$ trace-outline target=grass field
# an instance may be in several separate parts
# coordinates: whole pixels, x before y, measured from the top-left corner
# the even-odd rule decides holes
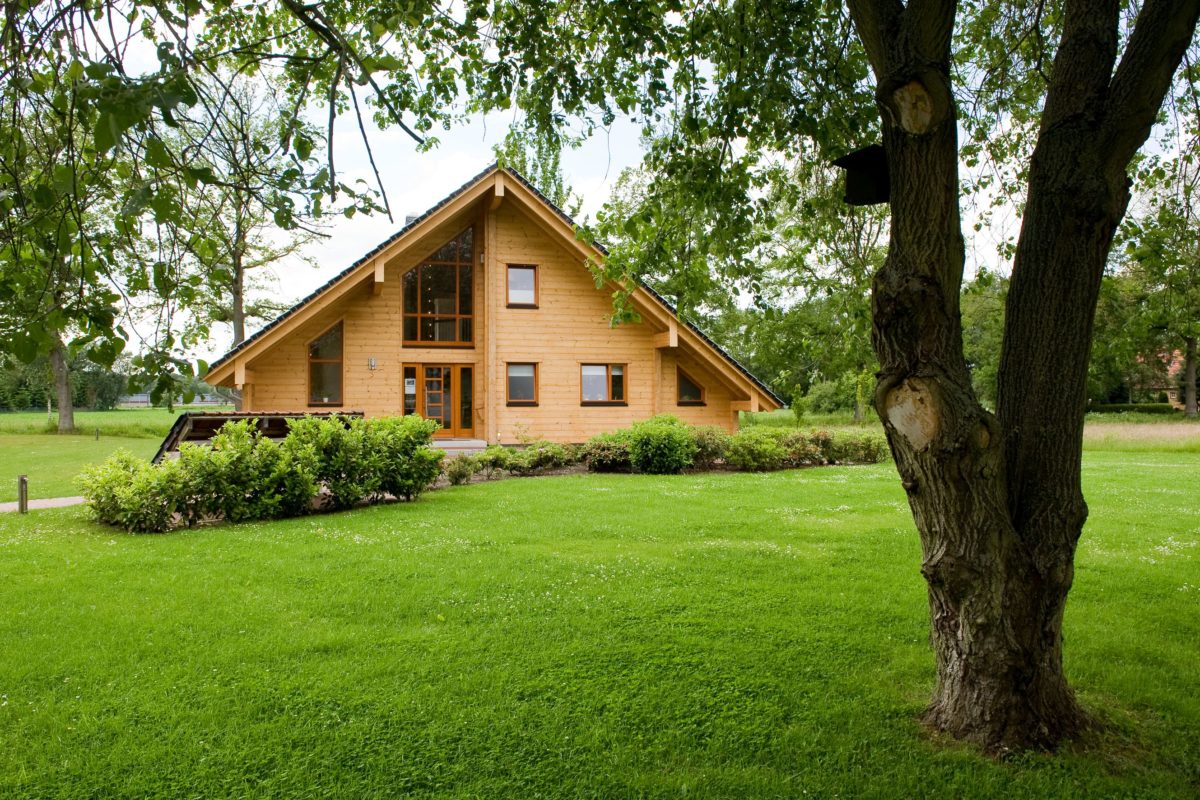
[[[998,763],[927,738],[915,721],[933,681],[919,543],[891,466],[816,469],[763,475],[593,476],[510,480],[436,491],[418,502],[269,524],[222,526],[159,536],[129,536],[85,523],[81,508],[0,517],[0,797],[903,797],[1194,798],[1200,790],[1200,687],[1195,672],[1200,624],[1200,506],[1188,476],[1200,475],[1200,454],[1088,452],[1084,472],[1092,516],[1081,545],[1066,627],[1066,667],[1085,704],[1111,725],[1104,738],[1054,757],[1028,756]]]
[[[31,499],[76,495],[80,491],[74,479],[85,466],[102,461],[118,448],[125,448],[140,456],[151,458],[178,415],[188,409],[184,407],[171,412],[158,408],[128,409],[94,412],[84,411],[76,412],[77,435],[60,436],[52,432],[54,428],[44,412],[0,413],[0,502],[11,502],[17,500],[17,475],[28,475]],[[226,408],[204,407],[209,410],[230,410]]]
[[[181,406],[172,411],[162,408],[119,409],[106,411],[79,411],[75,412],[76,435],[93,437],[98,430],[102,436],[116,436],[128,438],[163,438],[180,413],[192,409],[186,406]],[[56,417],[48,419],[46,412],[0,412],[0,435],[17,434],[54,433],[56,426]],[[224,411],[233,410],[228,406],[205,406],[196,408],[200,410]]]
[[[5,465],[0,476],[0,502],[11,502],[17,500],[17,475],[26,474],[29,480],[29,499],[61,497],[80,494],[75,479],[84,466],[102,461],[119,448],[124,448],[147,459],[153,456],[161,442],[157,439],[102,436],[99,440],[85,436],[61,436],[41,434],[0,434],[0,464]]]

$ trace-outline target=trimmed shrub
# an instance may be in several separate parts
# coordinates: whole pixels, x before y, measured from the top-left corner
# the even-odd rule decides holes
[[[710,469],[720,462],[725,460],[731,438],[725,430],[716,426],[695,426],[690,428],[693,441],[696,446],[696,450],[693,458],[694,466],[701,469]]]
[[[630,472],[632,467],[629,430],[610,433],[603,433],[591,438],[582,448],[581,458],[589,470],[595,472]]]
[[[317,458],[316,479],[324,485],[328,493],[327,505],[336,510],[350,508],[365,499],[372,498],[381,490],[376,453],[368,444],[366,421],[361,419],[333,416],[325,418],[308,417],[290,422],[287,441],[297,447],[311,447]]]
[[[128,483],[117,490],[117,501],[119,508],[117,523],[127,531],[137,533],[154,533],[167,531],[173,526],[183,489],[183,477],[179,461],[168,461],[139,470],[130,476]]]
[[[500,445],[488,445],[483,452],[475,456],[477,462],[487,479],[491,479],[496,472],[508,469],[514,453],[508,448]]]
[[[575,453],[572,449],[560,444],[543,440],[531,442],[523,448],[512,453],[508,469],[512,474],[526,476],[569,465],[575,461]]]
[[[811,443],[818,451],[820,455],[821,463],[833,463],[835,460],[835,451],[834,438],[833,434],[828,431],[817,430],[810,433],[809,438]]]
[[[744,471],[765,471],[781,469],[787,464],[788,453],[781,444],[777,435],[766,429],[749,428],[732,437],[725,462],[736,469]]]
[[[206,459],[199,456],[205,448],[182,448],[180,458],[191,494],[185,516],[189,525],[194,523],[196,514],[218,514],[231,522],[287,517],[308,513],[318,490],[317,478],[319,463],[315,448],[308,443],[297,441],[283,445],[261,435],[254,419],[226,423],[214,438]],[[217,493],[212,503],[206,502],[203,491],[206,486]]]
[[[420,496],[437,478],[441,471],[444,452],[429,447],[439,426],[437,422],[412,415],[401,417],[385,417],[369,419],[364,425],[364,448],[369,455],[370,467],[375,470],[374,483],[375,491],[389,494],[410,501]]]
[[[835,437],[833,441],[833,462],[845,464],[869,464],[886,462],[890,457],[890,451],[885,437],[877,434],[851,434]]]
[[[776,434],[776,440],[784,452],[784,466],[795,467],[814,466],[824,464],[827,460],[821,445],[824,439],[802,431],[793,431],[780,434]]]
[[[129,451],[122,448],[117,450],[103,463],[85,468],[81,473],[78,480],[90,514],[96,521],[111,525],[121,525],[121,502],[119,493],[122,488],[128,486],[136,474],[151,468],[148,462],[135,456]]]
[[[479,464],[473,456],[464,454],[455,457],[448,462],[445,469],[446,476],[451,485],[461,485],[469,482],[479,469]]]
[[[330,508],[347,508],[364,499],[376,500],[386,493],[412,500],[430,486],[440,473],[444,454],[429,447],[438,423],[415,417],[364,420],[338,418],[294,420],[282,444],[261,435],[254,419],[226,423],[208,446],[184,444],[177,459],[153,466],[121,450],[103,464],[84,471],[80,481],[94,518],[138,532],[168,530],[178,518],[190,526],[205,519],[222,518],[230,522],[296,516],[310,512],[321,481],[328,488]]]
[[[637,471],[652,474],[675,474],[692,465],[697,448],[690,429],[676,418],[668,415],[662,415],[634,424],[629,430],[629,449],[632,466]]]

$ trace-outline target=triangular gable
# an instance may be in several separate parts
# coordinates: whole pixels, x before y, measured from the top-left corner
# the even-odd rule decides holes
[[[383,264],[445,220],[476,203],[492,191],[494,203],[509,195],[519,200],[522,210],[567,249],[576,252],[586,260],[601,260],[606,254],[604,247],[578,240],[574,221],[517,172],[493,163],[348,267],[213,363],[204,378],[212,384],[237,376],[247,361],[302,324],[315,313],[314,301],[323,300],[322,307],[344,295],[374,274],[381,280]],[[667,330],[660,335],[687,345],[687,349],[707,362],[734,384],[743,383],[753,400],[757,392],[766,405],[783,406],[782,399],[693,324],[679,320],[674,307],[644,282],[630,297],[641,315]]]

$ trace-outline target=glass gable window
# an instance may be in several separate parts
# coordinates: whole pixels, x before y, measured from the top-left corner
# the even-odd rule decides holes
[[[339,322],[309,344],[308,352],[309,370],[309,406],[342,405],[342,395],[343,324]]]
[[[536,363],[509,363],[507,367],[507,401],[509,405],[537,405],[537,376]]]
[[[518,307],[537,308],[537,293],[536,266],[528,265],[509,265],[507,271],[507,306],[512,307]]]
[[[468,228],[457,237],[445,245],[422,263],[405,274],[403,280],[403,340],[405,344],[452,345],[472,344],[473,340],[473,269],[474,251],[473,228]]]
[[[691,405],[704,405],[704,388],[680,369],[677,369],[677,404],[682,406]]]
[[[581,403],[586,404],[625,404],[625,364],[583,364],[581,368]]]

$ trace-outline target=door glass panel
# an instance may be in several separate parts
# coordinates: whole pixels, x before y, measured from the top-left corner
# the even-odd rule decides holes
[[[473,379],[472,368],[463,366],[460,370],[459,387],[459,428],[464,431],[469,431],[473,429],[473,396]]]
[[[425,417],[439,421],[444,429],[449,430],[453,428],[453,413],[451,399],[451,369],[447,367],[424,367],[424,395]]]
[[[403,414],[407,415],[416,413],[417,409],[416,405],[417,399],[417,371],[415,367],[405,367],[403,371],[404,389],[404,397]]]

